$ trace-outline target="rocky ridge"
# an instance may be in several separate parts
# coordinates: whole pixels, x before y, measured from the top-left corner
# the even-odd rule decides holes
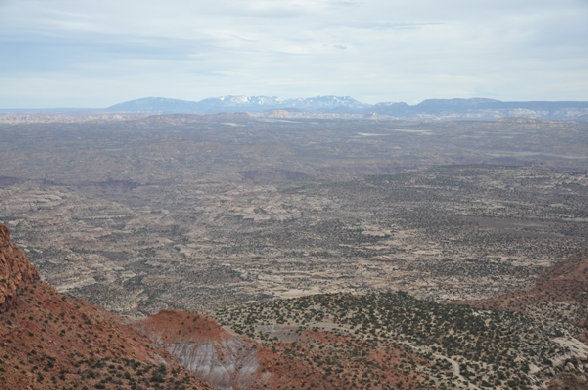
[[[37,269],[28,261],[24,252],[10,241],[10,232],[6,226],[0,224],[0,275],[2,275],[2,279],[0,279],[0,312],[6,311],[14,301],[17,295],[28,285],[40,279]]]

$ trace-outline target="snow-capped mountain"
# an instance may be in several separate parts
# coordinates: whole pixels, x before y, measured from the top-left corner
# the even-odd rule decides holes
[[[358,112],[370,107],[370,105],[362,103],[348,96],[322,96],[307,98],[284,99],[273,96],[242,96],[228,95],[219,97],[209,98],[196,102],[155,97],[142,98],[114,105],[107,108],[108,111],[127,112],[190,113],[210,113],[244,111],[253,112],[259,112],[277,109],[288,109],[309,112]]]

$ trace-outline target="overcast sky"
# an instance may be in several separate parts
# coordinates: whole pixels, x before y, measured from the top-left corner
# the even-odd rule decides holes
[[[91,0],[0,0],[0,107],[104,107],[123,101],[146,96],[158,96],[194,100],[223,95],[269,95],[287,98],[323,95],[349,95],[367,103],[386,101],[416,103],[426,98],[487,97],[505,100],[588,100],[588,0],[296,0]]]

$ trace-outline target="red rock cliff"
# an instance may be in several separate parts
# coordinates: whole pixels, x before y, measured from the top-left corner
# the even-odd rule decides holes
[[[39,275],[37,270],[30,262],[22,250],[10,242],[10,233],[7,227],[0,224],[0,312],[5,311],[23,288],[34,281],[39,280]]]

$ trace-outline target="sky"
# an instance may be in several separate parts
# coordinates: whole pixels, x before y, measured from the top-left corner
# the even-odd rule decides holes
[[[485,97],[503,100],[588,100],[588,0],[279,0],[0,0],[0,108],[103,107],[140,97],[157,96],[197,101],[209,97],[228,95],[266,95],[286,98],[331,95],[351,96],[365,103],[404,101],[412,105],[428,98]]]

